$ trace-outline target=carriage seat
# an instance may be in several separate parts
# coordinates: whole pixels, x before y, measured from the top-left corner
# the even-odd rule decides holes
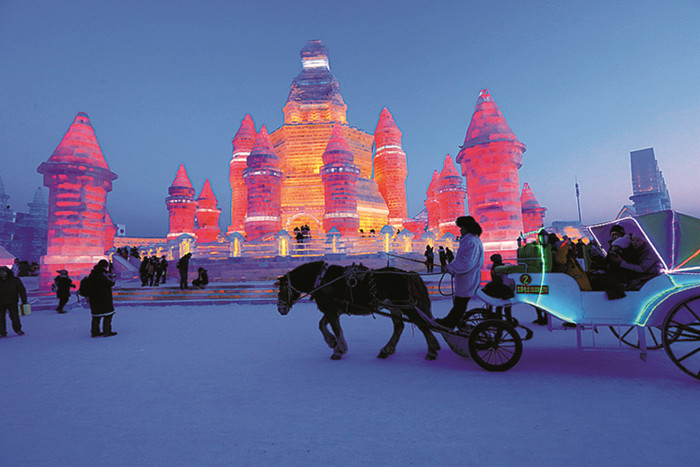
[[[483,288],[479,288],[476,293],[475,296],[480,300],[486,304],[493,307],[511,307],[519,303],[515,298],[507,299],[503,299],[492,297],[486,294],[483,290]]]

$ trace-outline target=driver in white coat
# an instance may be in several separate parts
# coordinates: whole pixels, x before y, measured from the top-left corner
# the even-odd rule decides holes
[[[447,265],[447,271],[453,275],[455,295],[453,301],[453,306],[447,316],[434,320],[439,324],[452,330],[457,325],[465,313],[470,299],[476,292],[480,284],[481,278],[481,271],[484,261],[484,249],[480,237],[483,229],[472,216],[462,216],[456,219],[456,224],[460,229],[459,247],[454,260]]]

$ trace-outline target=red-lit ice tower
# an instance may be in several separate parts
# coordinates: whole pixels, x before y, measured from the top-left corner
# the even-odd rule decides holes
[[[209,179],[206,179],[202,190],[196,201],[196,209],[195,214],[196,218],[195,233],[197,243],[211,243],[216,242],[218,236],[221,232],[219,224],[219,220],[221,212],[217,205],[217,200],[212,190]]]
[[[266,127],[263,125],[247,160],[247,168],[242,172],[247,191],[247,213],[245,219],[245,232],[248,240],[254,240],[268,233],[280,231],[281,227],[281,209],[280,188],[282,180],[282,173],[279,166],[279,159],[272,146]]]
[[[460,235],[460,230],[454,221],[459,217],[465,215],[465,189],[462,183],[462,178],[453,163],[451,156],[447,154],[441,171],[438,177],[435,189],[435,197],[437,201],[439,210],[438,227],[438,231],[441,236],[448,232],[452,233],[456,237]]]
[[[255,143],[257,135],[252,117],[248,113],[244,118],[237,132],[232,141],[233,153],[229,168],[229,179],[232,193],[231,204],[231,223],[226,234],[231,234],[235,232],[243,234],[245,231],[245,219],[247,208],[247,192],[245,183],[243,177],[243,172],[247,167],[247,158]]]
[[[387,108],[383,108],[374,135],[376,151],[374,158],[374,177],[380,192],[386,203],[389,210],[388,220],[389,224],[400,228],[407,216],[407,207],[405,183],[407,175],[406,153],[402,150],[401,141],[402,133]]]
[[[427,197],[424,203],[428,215],[427,230],[430,231],[438,231],[439,221],[439,202],[436,196],[436,192],[439,176],[439,172],[435,169],[426,193]]]
[[[194,226],[196,203],[194,199],[195,191],[185,169],[184,164],[180,164],[174,180],[168,190],[169,195],[165,200],[169,215],[169,231],[167,235],[168,239],[176,238],[181,235],[185,234],[195,237]]]
[[[483,229],[482,240],[487,251],[514,251],[517,247],[516,239],[523,229],[521,205],[520,201],[518,169],[522,166],[523,154],[526,149],[525,145],[518,141],[487,89],[482,89],[480,93],[468,128],[463,146],[457,158],[457,163],[461,164],[462,174],[466,177],[469,212],[481,225]]]
[[[105,258],[106,244],[105,221],[108,217],[106,209],[107,193],[112,190],[112,181],[118,177],[109,168],[96,137],[94,129],[86,113],[78,113],[56,149],[47,161],[41,164],[36,170],[44,176],[44,185],[49,188],[49,203],[47,249],[47,254],[41,257],[40,284],[41,289],[48,288],[58,269],[66,269],[75,280],[88,274],[97,261]]]
[[[342,127],[337,123],[333,127],[331,137],[323,154],[322,159],[324,164],[320,169],[324,190],[325,211],[323,219],[323,228],[327,232],[335,226],[343,236],[356,236],[359,228],[359,216],[357,212],[357,184],[360,173],[360,167],[353,163],[353,155],[343,135]]]
[[[525,234],[532,233],[541,229],[544,225],[543,219],[544,219],[546,208],[540,205],[527,182],[525,182],[522,191],[520,200],[521,200],[523,224],[523,231]]]

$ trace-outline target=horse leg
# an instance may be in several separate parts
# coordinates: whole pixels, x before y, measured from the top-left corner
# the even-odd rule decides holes
[[[400,311],[395,310],[391,308],[390,312],[393,316],[391,318],[394,326],[394,330],[392,335],[390,339],[384,347],[380,351],[377,357],[384,359],[391,355],[395,352],[398,342],[405,326],[403,322],[400,318]]]
[[[329,323],[327,316],[324,314],[319,323],[319,328],[327,345],[332,349],[336,348],[337,341],[334,335],[328,330],[327,326]]]
[[[422,325],[418,325],[419,330],[422,332],[426,340],[428,347],[428,352],[425,357],[426,360],[435,360],[440,349],[440,345],[438,341],[430,329]]]
[[[337,360],[341,359],[342,355],[346,353],[348,348],[344,336],[339,320],[340,316],[337,314],[332,317],[327,319],[336,337],[337,342],[332,355],[330,359]]]

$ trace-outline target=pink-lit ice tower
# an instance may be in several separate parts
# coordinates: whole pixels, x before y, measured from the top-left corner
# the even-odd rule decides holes
[[[221,232],[219,221],[221,211],[218,207],[216,198],[211,187],[209,179],[206,179],[205,183],[201,192],[196,201],[197,205],[195,213],[196,219],[195,234],[197,243],[212,243],[217,241],[217,237]]]
[[[341,125],[337,123],[333,127],[331,137],[322,156],[324,165],[320,168],[324,189],[325,211],[323,219],[323,228],[327,232],[334,227],[344,236],[356,236],[359,228],[359,216],[357,212],[357,184],[360,173],[360,167],[354,163],[354,157],[344,136]]]
[[[453,163],[451,156],[447,154],[435,188],[435,196],[438,206],[438,231],[441,236],[448,232],[452,233],[456,237],[460,235],[460,230],[454,221],[459,217],[465,215],[465,189],[462,182],[462,178]]]
[[[427,195],[426,199],[424,203],[428,215],[427,230],[430,231],[437,231],[439,224],[439,202],[436,195],[436,190],[440,173],[434,169],[433,175],[428,187],[426,195]]]
[[[174,180],[168,190],[169,195],[165,200],[169,215],[169,231],[167,237],[169,239],[176,238],[184,234],[195,237],[194,226],[196,203],[194,199],[195,191],[183,163],[179,167]]]
[[[118,177],[109,168],[96,137],[94,129],[86,113],[78,113],[56,149],[47,161],[41,164],[36,170],[44,176],[44,184],[49,190],[49,201],[47,254],[41,258],[40,287],[44,289],[49,288],[57,269],[66,269],[75,280],[88,274],[97,261],[105,258],[106,246],[106,219],[109,219],[106,208],[107,193],[112,190],[112,182]]]
[[[538,231],[544,226],[544,219],[546,208],[540,205],[528,183],[525,182],[522,189],[521,198],[523,225],[523,232],[526,234]]]
[[[390,225],[401,227],[407,216],[407,207],[405,183],[407,175],[406,153],[402,150],[401,141],[402,133],[387,108],[383,108],[374,135],[376,151],[374,158],[374,177],[380,192],[386,203],[389,210],[388,221]]]
[[[269,233],[275,233],[281,229],[281,205],[280,188],[282,180],[282,173],[279,166],[279,159],[274,150],[266,127],[263,125],[258,135],[254,145],[247,159],[247,168],[242,172],[247,191],[247,212],[244,225],[246,235],[248,240],[255,240]]]
[[[252,117],[248,113],[244,118],[237,132],[232,141],[233,153],[229,168],[229,180],[232,194],[231,203],[231,223],[226,234],[231,234],[235,232],[242,234],[245,232],[245,219],[247,208],[247,192],[245,183],[243,177],[243,172],[247,167],[247,159],[255,143],[257,135]]]
[[[457,163],[461,164],[462,174],[466,177],[469,212],[481,225],[484,232],[481,237],[487,251],[514,251],[517,247],[516,240],[523,228],[518,170],[522,165],[523,157],[526,147],[516,137],[487,89],[480,91],[462,148],[457,158]]]

